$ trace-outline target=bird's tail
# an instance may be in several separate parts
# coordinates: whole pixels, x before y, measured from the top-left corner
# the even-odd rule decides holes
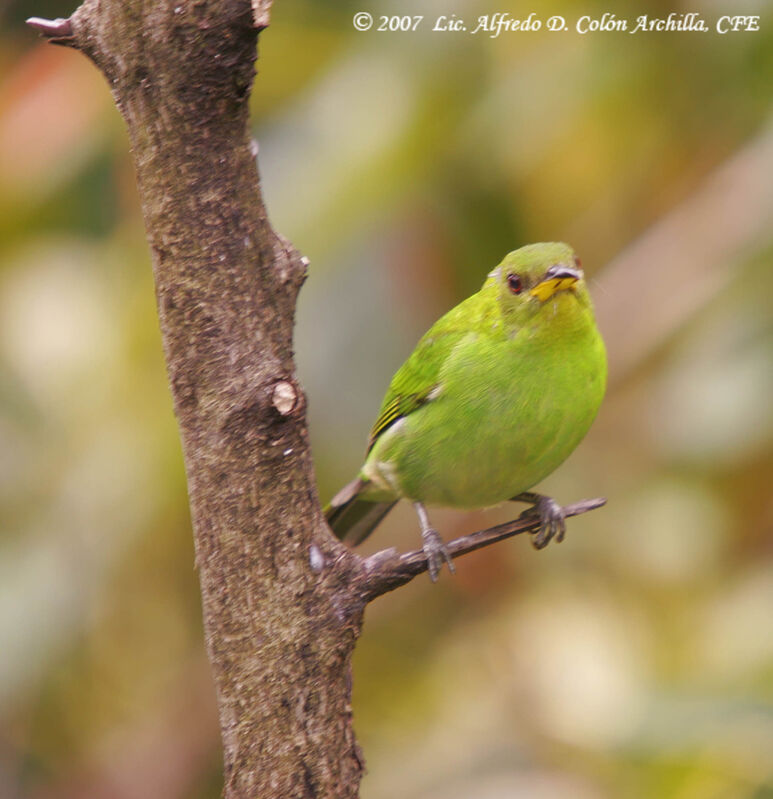
[[[383,502],[372,502],[358,498],[359,494],[368,482],[359,477],[349,483],[336,494],[324,509],[326,520],[337,537],[354,547],[365,540],[394,505],[397,501]]]

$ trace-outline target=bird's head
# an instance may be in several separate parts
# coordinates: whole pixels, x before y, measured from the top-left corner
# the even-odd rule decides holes
[[[587,312],[591,306],[580,261],[571,247],[563,243],[537,243],[525,246],[508,254],[498,266],[490,273],[486,285],[487,289],[496,291],[503,316],[520,327],[538,320],[555,320],[552,324],[570,323],[571,319]]]

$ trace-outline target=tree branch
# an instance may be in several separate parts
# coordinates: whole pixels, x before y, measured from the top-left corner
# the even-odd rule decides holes
[[[351,724],[351,654],[361,626],[363,603],[343,600],[351,574],[358,572],[358,558],[329,533],[318,502],[305,418],[306,400],[296,377],[292,343],[296,299],[309,263],[270,227],[247,122],[259,29],[268,25],[268,0],[248,0],[85,0],[68,20],[32,20],[30,25],[52,41],[66,42],[89,57],[103,73],[127,126],[153,265],[158,310],[169,381],[182,440],[201,590],[206,644],[216,688],[223,745],[226,798],[334,796],[356,798],[363,765]],[[308,559],[312,544],[330,566],[321,580]]]
[[[376,598],[405,584],[429,569],[425,553],[421,550],[415,550],[400,555],[394,547],[377,552],[363,561],[364,572],[359,590],[364,601],[369,602]],[[541,522],[527,509],[517,519],[504,523],[454,539],[446,544],[449,553],[456,558],[522,533],[538,531]],[[576,516],[606,505],[606,498],[597,498],[574,503],[563,508],[565,517]]]
[[[35,29],[52,44],[57,44],[66,46],[75,47],[76,45],[70,18],[65,19],[59,18],[52,20],[48,20],[36,17],[31,17],[26,20],[26,24]]]

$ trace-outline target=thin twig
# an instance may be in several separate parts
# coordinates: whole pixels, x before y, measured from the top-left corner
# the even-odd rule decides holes
[[[365,579],[362,591],[363,598],[368,601],[403,585],[429,569],[424,550],[415,550],[400,555],[394,547],[376,553],[364,560]],[[448,542],[446,546],[451,555],[455,558],[513,536],[526,532],[534,532],[540,527],[540,520],[528,510],[517,519],[460,537]],[[576,516],[606,505],[606,498],[597,498],[578,502],[563,508],[564,517]]]
[[[26,20],[26,24],[35,29],[52,44],[57,44],[65,46],[75,46],[75,37],[70,18],[59,18],[51,20],[35,17],[31,17]]]

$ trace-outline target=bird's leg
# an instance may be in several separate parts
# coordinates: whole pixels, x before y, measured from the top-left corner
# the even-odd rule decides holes
[[[528,515],[538,515],[540,520],[540,526],[537,532],[531,534],[532,545],[537,549],[543,549],[554,537],[557,542],[561,542],[564,538],[566,524],[562,507],[550,497],[534,492],[523,492],[512,498],[511,501],[528,502],[534,506],[521,513],[521,518]]]
[[[419,518],[423,542],[423,550],[428,562],[428,570],[431,580],[435,582],[444,562],[448,565],[450,572],[454,575],[455,569],[451,556],[437,530],[431,527],[425,506],[420,502],[413,502]]]

